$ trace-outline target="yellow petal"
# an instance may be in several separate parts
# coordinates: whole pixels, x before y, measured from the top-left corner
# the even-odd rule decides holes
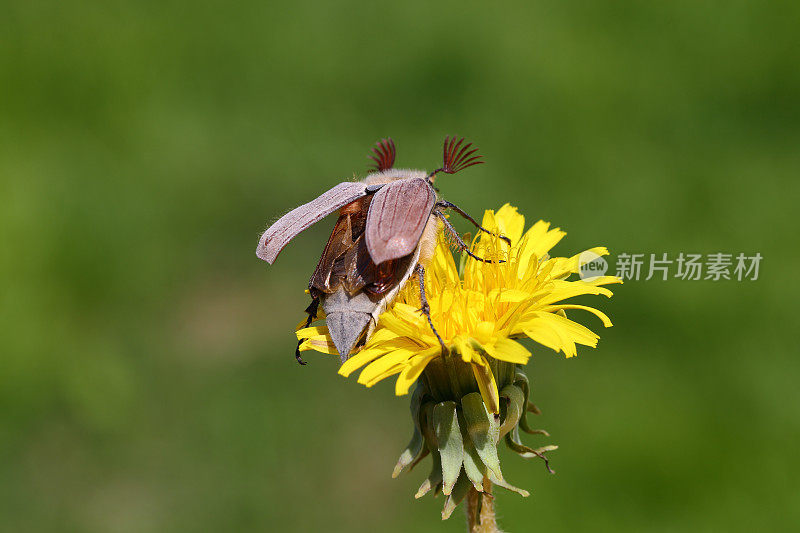
[[[377,328],[366,344],[366,347],[373,347],[379,344],[392,341],[400,340],[402,339],[406,341],[407,337],[399,336],[391,330],[386,328]]]
[[[495,217],[499,232],[510,239],[513,246],[517,244],[522,236],[525,222],[525,217],[517,212],[517,208],[507,203],[497,211]]]
[[[486,344],[484,347],[487,353],[496,359],[518,364],[526,364],[531,354],[528,350],[516,341],[506,338],[500,338],[492,344]]]
[[[440,239],[435,250],[433,258],[431,262],[426,269],[429,274],[427,277],[428,285],[435,287],[440,287],[454,284],[459,282],[458,271],[453,256],[448,245],[441,239]]]
[[[609,254],[608,250],[604,247],[595,247],[573,256],[569,258],[555,258],[550,261],[554,261],[554,267],[551,275],[554,277],[559,277],[573,273],[579,273],[580,267],[580,257],[584,254],[591,253],[601,257]]]
[[[305,351],[312,350],[332,355],[339,355],[339,354],[331,339],[325,336],[317,336],[304,340],[299,347],[299,351]]]
[[[596,347],[599,336],[584,326],[562,316],[554,314],[543,313],[543,316],[549,316],[549,319],[557,322],[560,329],[571,340],[576,343],[592,347]]]
[[[610,297],[614,294],[611,291],[603,287],[599,287],[592,284],[579,281],[573,281],[553,280],[549,286],[540,288],[533,296],[537,297],[539,305],[546,305],[555,303],[573,297],[583,295],[602,295]]]
[[[489,294],[490,298],[497,298],[498,301],[502,303],[517,303],[533,297],[531,293],[526,291],[514,289],[492,289]]]
[[[395,303],[393,310],[393,314],[398,318],[407,322],[411,325],[418,328],[425,324],[427,325],[427,320],[425,316],[419,309],[407,304],[399,303]]]
[[[586,281],[582,282],[597,286],[609,284],[621,284],[624,282],[621,278],[614,276],[601,276],[594,279],[590,281]]]
[[[414,384],[429,362],[440,355],[440,348],[432,348],[419,353],[409,360],[408,364],[402,371],[398,377],[395,386],[395,392],[397,396],[407,394],[410,387]]]
[[[495,331],[495,323],[488,321],[480,321],[477,325],[473,334],[474,339],[480,344],[484,344],[490,342]]]
[[[495,231],[499,228],[497,224],[494,210],[485,210],[481,225],[490,231]]]
[[[399,349],[383,355],[378,359],[366,366],[359,376],[358,382],[363,384],[370,381],[377,376],[385,372],[395,366],[404,362],[414,355],[414,351],[406,349]]]
[[[558,228],[550,230],[550,223],[539,220],[526,233],[526,237],[528,237],[526,254],[535,254],[538,257],[543,257],[567,234]]]
[[[384,347],[378,346],[380,347],[368,348],[364,348],[346,360],[341,366],[337,372],[341,375],[347,377],[354,371],[362,366],[387,353],[387,351]]]
[[[551,328],[544,324],[535,324],[524,327],[523,332],[524,334],[533,340],[557,352],[562,351],[562,341],[558,334]]]
[[[380,374],[367,381],[360,381],[358,382],[364,385],[368,388],[370,388],[379,382],[383,380],[401,372],[406,366],[402,364],[397,364],[388,369]]]
[[[559,340],[553,348],[564,352],[568,358],[576,355],[575,343],[595,347],[599,338],[595,333],[585,327],[557,314],[542,312],[537,312],[532,319],[526,321],[519,326],[527,333],[538,333],[538,336],[530,335],[535,341],[548,345],[540,340],[542,328],[549,329]],[[551,339],[545,333],[544,338],[552,343]]]
[[[398,336],[404,336],[412,339],[420,335],[422,329],[417,322],[410,322],[405,320],[390,310],[389,312],[384,312],[379,318],[379,326],[383,328],[387,328],[393,331]]]
[[[327,326],[315,326],[313,327],[306,327],[296,330],[296,336],[298,340],[302,340],[320,336],[324,336],[328,334],[328,330]]]
[[[495,378],[487,361],[483,356],[480,356],[481,364],[472,364],[471,366],[475,378],[478,384],[481,395],[488,411],[493,414],[499,414],[499,395]]]
[[[545,307],[540,310],[545,311],[554,311],[566,309],[578,309],[587,311],[596,315],[603,323],[604,327],[608,328],[614,326],[608,316],[602,312],[598,310],[588,306],[573,304],[560,304]]]
[[[452,341],[461,355],[462,359],[465,363],[471,363],[478,360],[479,354],[472,348],[471,343],[461,336],[457,336]]]

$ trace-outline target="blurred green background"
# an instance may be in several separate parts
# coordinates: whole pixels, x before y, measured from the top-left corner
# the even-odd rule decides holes
[[[258,236],[270,220],[353,174],[364,175],[370,145],[384,135],[397,140],[399,166],[434,168],[445,134],[465,135],[485,153],[486,164],[438,181],[443,195],[473,213],[511,201],[529,218],[550,220],[570,233],[554,252],[567,256],[597,244],[617,252],[760,252],[764,257],[759,281],[631,281],[597,303],[616,323],[607,331],[590,314],[579,318],[603,335],[598,350],[584,349],[571,361],[538,347],[530,366],[543,425],[561,448],[551,456],[556,476],[509,453],[503,459],[507,478],[534,493],[527,500],[501,490],[497,495],[501,524],[509,531],[791,531],[800,527],[797,277],[800,147],[800,5],[796,2],[514,2],[495,7],[463,2],[172,2],[11,2],[0,11],[0,530],[50,532],[337,531],[463,531],[463,513],[440,523],[441,500],[411,498],[429,466],[393,481],[390,472],[410,433],[406,398],[396,398],[388,381],[370,390],[336,375],[336,359],[312,353],[302,369],[293,361],[293,329],[307,303],[303,290],[333,223],[329,220],[302,234],[271,268],[253,255]]]

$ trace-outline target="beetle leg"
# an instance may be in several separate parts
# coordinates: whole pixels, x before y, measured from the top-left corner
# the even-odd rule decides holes
[[[448,234],[454,239],[457,244],[458,248],[472,258],[485,263],[504,263],[506,260],[501,260],[493,261],[479,257],[470,251],[468,247],[463,241],[457,231],[442,213],[434,209],[433,214],[440,218],[442,221]]]
[[[449,201],[443,200],[439,200],[436,205],[436,206],[441,208],[452,209],[464,218],[470,222],[477,228],[482,231],[496,236],[505,241],[510,247],[511,243],[511,239],[503,235],[494,234],[494,233],[481,226],[476,220],[459,207]]]
[[[416,272],[418,276],[420,289],[420,293],[421,307],[419,311],[425,315],[434,334],[438,340],[441,346],[443,355],[446,355],[449,351],[446,346],[435,327],[433,324],[430,313],[430,307],[426,297],[424,282],[425,271],[423,266],[418,264],[416,266]]]
[[[319,298],[313,298],[311,303],[305,311],[308,315],[305,327],[309,327],[313,321],[317,316],[317,312],[319,305]],[[300,347],[303,341],[298,341],[298,343],[295,354],[295,357],[298,363],[302,365],[308,364],[302,358],[300,354]]]

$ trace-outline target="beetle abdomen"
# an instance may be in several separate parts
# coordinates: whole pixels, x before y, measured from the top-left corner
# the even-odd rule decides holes
[[[373,316],[373,312],[379,304],[371,300],[368,294],[363,291],[351,296],[342,287],[331,294],[325,294],[320,298],[326,315],[326,323],[331,337],[343,363],[347,358],[367,328]]]

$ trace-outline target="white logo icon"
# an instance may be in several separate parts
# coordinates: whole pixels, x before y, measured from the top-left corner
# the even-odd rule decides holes
[[[584,281],[590,282],[604,275],[608,269],[608,264],[604,258],[593,252],[589,251],[585,251],[579,255],[579,269],[580,278]]]

